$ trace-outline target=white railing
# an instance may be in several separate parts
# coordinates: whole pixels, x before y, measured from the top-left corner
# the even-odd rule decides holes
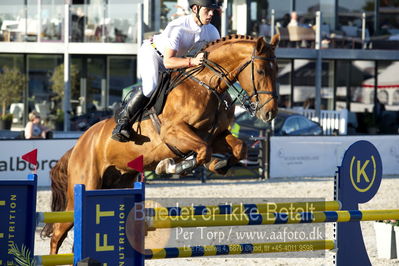
[[[320,121],[317,119],[315,110],[311,109],[296,108],[292,109],[286,109],[294,112],[299,113],[312,120],[313,121],[318,122],[321,126],[323,130],[323,135],[333,135],[337,133],[340,135],[347,135],[348,110],[344,109],[339,111],[327,110],[321,110],[320,117]]]

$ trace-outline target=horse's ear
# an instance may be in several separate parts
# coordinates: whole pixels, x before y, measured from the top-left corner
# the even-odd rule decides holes
[[[272,38],[270,44],[273,48],[276,48],[280,40],[280,36],[279,34],[275,34]]]
[[[262,49],[266,46],[266,42],[264,38],[263,37],[259,37],[257,40],[256,45],[256,49],[258,52],[264,50]]]

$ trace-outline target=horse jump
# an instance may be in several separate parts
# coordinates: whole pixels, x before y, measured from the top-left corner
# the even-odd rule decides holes
[[[128,259],[136,265],[142,265],[145,259],[151,259],[198,256],[210,256],[231,254],[264,253],[271,252],[272,247],[290,245],[293,251],[300,251],[294,248],[310,244],[314,250],[338,248],[336,259],[336,264],[353,263],[349,260],[353,258],[365,265],[369,265],[369,259],[365,250],[359,221],[368,220],[393,219],[399,219],[399,210],[386,210],[358,211],[358,202],[366,202],[374,196],[380,184],[382,171],[381,160],[378,153],[370,143],[361,141],[352,145],[345,154],[342,164],[339,168],[336,189],[337,200],[324,205],[331,205],[333,210],[340,206],[355,206],[351,211],[318,211],[310,213],[298,213],[303,222],[337,222],[337,245],[331,240],[273,243],[263,243],[228,245],[202,246],[196,246],[189,248],[172,248],[145,250],[133,244],[143,245],[145,231],[139,228],[145,224],[135,223],[138,227],[137,234],[133,236],[138,239],[128,240],[129,236],[125,236],[126,252],[133,252],[134,256]],[[99,191],[86,191],[83,185],[77,185],[75,189],[76,209],[74,214],[75,228],[75,235],[74,254],[43,256],[42,262],[66,261],[70,263],[73,255],[76,264],[80,259],[89,256],[98,258],[102,255],[114,263],[120,255],[115,247],[115,243],[121,243],[118,228],[121,220],[128,227],[127,218],[130,211],[135,205],[140,206],[144,201],[144,184],[136,183],[134,189]],[[18,245],[25,244],[33,250],[34,220],[34,213],[30,215],[28,211],[35,211],[35,201],[28,197],[36,193],[35,185],[29,185],[24,181],[19,181],[22,185],[22,189],[16,189],[17,185],[8,181],[3,181],[0,189],[8,192],[0,195],[15,195],[6,198],[10,200],[0,200],[0,208],[4,206],[8,207],[7,211],[12,212],[13,206],[21,205],[27,208],[26,217],[18,217],[19,222],[23,221],[27,224],[14,223],[22,228],[32,228],[32,232],[28,232],[24,239],[20,236],[13,239],[22,241]],[[283,223],[292,214],[284,213],[260,213],[258,209],[247,209],[243,208],[241,213],[243,217],[260,217],[266,216],[274,222]],[[356,159],[361,162],[371,157],[373,168],[362,167],[365,174],[370,173],[367,184],[356,183],[353,174],[356,169],[352,168]],[[153,214],[150,219],[155,217],[170,218],[170,211],[179,214],[172,208],[165,209],[146,210]],[[225,207],[215,206],[206,206],[201,210],[210,210],[208,214],[218,216]],[[41,217],[46,221],[60,221],[44,213]],[[10,259],[7,252],[1,252],[0,260],[6,261]],[[195,216],[195,210],[200,208],[187,207],[179,210],[185,209]],[[70,213],[64,213],[65,219],[70,219]],[[252,222],[249,218],[245,218],[244,222]],[[299,203],[298,207],[302,208],[304,203]],[[357,241],[356,249],[352,243]],[[197,226],[190,221],[189,225]],[[135,250],[143,250],[142,254]],[[21,196],[24,192],[28,196]],[[207,226],[213,226],[210,222]],[[0,245],[1,248],[8,245]],[[229,225],[224,222],[223,226]],[[124,204],[121,212],[122,203]],[[18,232],[23,230],[14,230]]]

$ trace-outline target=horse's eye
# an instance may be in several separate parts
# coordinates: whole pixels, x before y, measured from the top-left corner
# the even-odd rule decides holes
[[[265,75],[265,70],[264,69],[260,69],[256,71],[258,72],[257,73],[261,75]]]

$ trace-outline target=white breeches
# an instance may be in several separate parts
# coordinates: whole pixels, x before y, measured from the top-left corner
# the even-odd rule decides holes
[[[137,67],[139,68],[139,72],[141,76],[142,82],[142,87],[143,93],[146,97],[150,97],[158,84],[159,71],[166,69],[163,64],[163,59],[156,51],[151,45],[149,41],[147,40],[143,42],[143,43],[138,52],[138,62]]]

